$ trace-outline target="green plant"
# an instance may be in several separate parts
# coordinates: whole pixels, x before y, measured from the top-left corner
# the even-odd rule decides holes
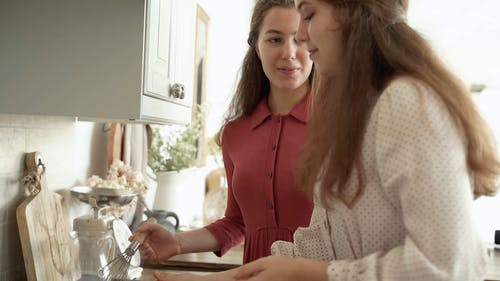
[[[205,116],[203,108],[198,107],[192,121],[189,125],[179,126],[169,132],[168,136],[163,137],[161,127],[154,127],[153,130],[151,146],[148,151],[148,162],[154,172],[175,171],[179,171],[194,166],[197,156],[197,149],[203,130]]]

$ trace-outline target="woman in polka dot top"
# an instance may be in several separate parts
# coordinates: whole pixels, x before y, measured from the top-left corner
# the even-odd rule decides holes
[[[345,280],[425,281],[446,280],[461,281],[482,280],[485,272],[486,251],[473,225],[471,210],[474,197],[496,194],[495,181],[500,173],[500,165],[490,133],[464,86],[440,61],[424,39],[405,22],[408,0],[294,0],[301,16],[296,40],[305,42],[318,74],[313,84],[313,103],[299,179],[302,187],[315,197],[315,205],[309,226],[295,230],[293,242],[276,241],[272,246],[272,256],[262,258],[234,270],[202,276],[169,276],[168,280],[329,281]]]
[[[440,61],[424,39],[405,22],[408,0],[294,0],[301,16],[297,40],[305,41],[318,74],[314,83],[312,114],[299,177],[302,187],[315,197],[316,204],[309,227],[298,229],[294,235],[294,243],[277,241],[271,246],[274,256],[261,259],[236,270],[233,277],[239,280],[330,280],[426,280],[482,280],[485,272],[486,251],[473,225],[471,211],[474,197],[496,194],[495,180],[500,173],[500,164],[488,129],[475,106],[466,88]]]

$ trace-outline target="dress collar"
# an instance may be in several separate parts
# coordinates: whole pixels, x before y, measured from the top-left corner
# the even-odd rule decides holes
[[[267,103],[267,96],[260,101],[258,105],[254,111],[250,116],[251,120],[251,128],[254,129],[263,123],[268,117],[272,115],[272,114]],[[287,114],[293,117],[304,124],[307,123],[308,107],[309,105],[310,95],[311,94],[307,93],[298,104],[293,107],[291,111]]]

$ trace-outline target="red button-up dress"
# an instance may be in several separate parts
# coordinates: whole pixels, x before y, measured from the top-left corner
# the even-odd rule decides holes
[[[295,182],[294,173],[299,155],[305,140],[308,103],[308,95],[302,101],[293,108],[288,115],[273,115],[267,104],[267,98],[263,99],[251,115],[242,117],[227,124],[224,130],[222,138],[222,146],[223,156],[228,182],[228,199],[226,212],[224,217],[206,227],[221,244],[221,249],[214,254],[220,256],[244,240],[244,263],[269,255],[271,245],[275,240],[293,241],[293,234],[297,227],[309,226],[313,205],[311,198],[299,190]]]

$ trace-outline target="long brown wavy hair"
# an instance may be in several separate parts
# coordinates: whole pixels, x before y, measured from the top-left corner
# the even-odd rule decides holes
[[[241,69],[240,78],[236,88],[236,92],[233,96],[221,127],[215,138],[220,147],[222,132],[226,124],[242,116],[249,115],[253,112],[261,100],[269,94],[270,88],[270,82],[265,74],[260,60],[257,54],[257,43],[259,36],[260,27],[266,15],[267,11],[274,7],[295,8],[294,0],[257,0],[252,14],[249,33],[247,41],[249,47],[243,60]],[[311,81],[313,76],[313,69],[308,79]]]
[[[409,0],[321,0],[343,11],[341,16],[343,43],[340,66],[341,73],[334,78],[316,76],[313,86],[313,106],[311,118],[308,124],[308,135],[299,168],[298,181],[305,191],[312,195],[316,181],[320,181],[320,197],[324,206],[328,206],[332,199],[336,198],[351,206],[357,201],[365,188],[363,170],[361,162],[361,149],[365,130],[371,110],[379,96],[390,81],[399,76],[411,76],[426,83],[433,88],[444,103],[454,122],[466,138],[467,148],[466,160],[473,182],[475,196],[495,194],[498,188],[495,184],[496,177],[500,174],[500,165],[494,141],[487,125],[480,115],[467,89],[459,79],[447,69],[423,37],[406,23],[405,18]],[[354,170],[358,172],[358,182],[356,195],[347,195],[346,185]]]

